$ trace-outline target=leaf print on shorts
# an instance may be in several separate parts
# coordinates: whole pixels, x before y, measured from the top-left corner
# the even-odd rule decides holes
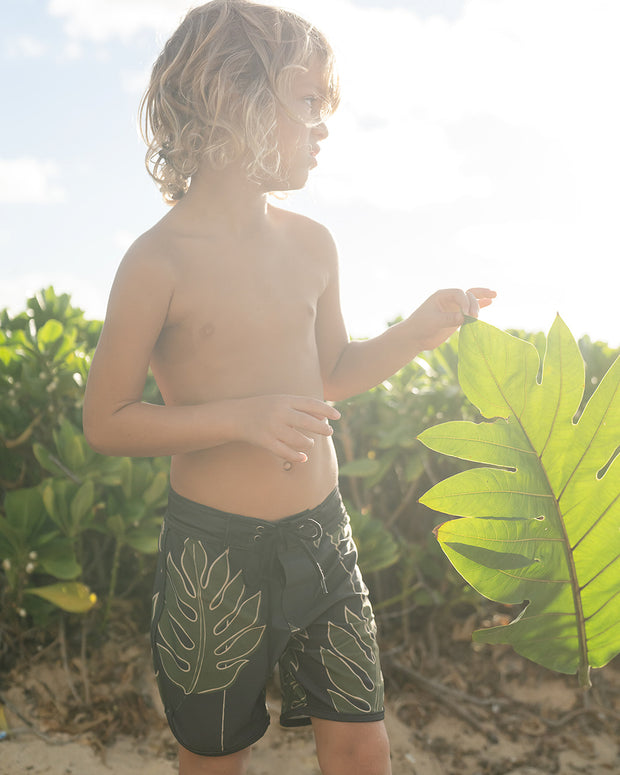
[[[240,670],[249,662],[248,658],[258,647],[265,629],[264,625],[257,626],[261,597],[260,591],[247,598],[241,569],[231,578],[228,549],[209,564],[206,549],[200,541],[188,538],[185,542],[178,566],[169,552],[166,559],[166,580],[163,611],[157,627],[155,643],[163,670],[170,680],[181,688],[187,694],[199,694],[227,689],[234,683]]]
[[[375,636],[368,623],[345,607],[345,616],[348,630],[331,622],[328,625],[328,637],[331,648],[321,647],[321,658],[330,681],[334,688],[327,690],[335,709],[343,713],[369,713],[378,712],[383,709],[383,679],[378,661],[375,656],[376,651]],[[375,691],[378,686],[380,691]]]

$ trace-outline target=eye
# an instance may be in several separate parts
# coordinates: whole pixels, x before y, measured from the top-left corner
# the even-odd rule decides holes
[[[313,119],[320,120],[321,116],[321,99],[314,95],[308,95],[302,100],[308,108],[309,114]]]

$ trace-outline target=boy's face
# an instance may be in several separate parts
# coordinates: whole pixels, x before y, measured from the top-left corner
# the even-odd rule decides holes
[[[293,190],[302,188],[305,184],[310,170],[317,166],[317,155],[320,150],[319,143],[328,136],[327,128],[321,119],[323,71],[319,64],[312,64],[306,72],[300,72],[293,81],[290,98],[285,109],[279,110],[278,125],[278,145],[281,157],[282,180],[271,190]]]

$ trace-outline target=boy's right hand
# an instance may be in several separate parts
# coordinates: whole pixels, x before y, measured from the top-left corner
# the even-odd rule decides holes
[[[307,462],[308,455],[315,443],[313,435],[332,436],[333,430],[327,421],[340,419],[340,412],[325,402],[311,397],[284,395],[267,395],[236,400],[236,436],[241,440],[266,449],[286,461],[293,463]]]
[[[465,292],[459,289],[445,289],[436,292],[425,301],[404,323],[412,328],[412,339],[415,343],[418,352],[434,349],[448,339],[463,323],[466,315],[473,317],[478,317],[479,310],[491,304],[497,293],[489,288],[472,288]]]

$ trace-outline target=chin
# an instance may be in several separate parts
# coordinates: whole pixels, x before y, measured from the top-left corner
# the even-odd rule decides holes
[[[275,178],[265,183],[265,188],[270,192],[282,192],[299,190],[304,188],[309,178],[309,168],[292,170],[285,180]]]
[[[290,176],[290,178],[287,182],[287,190],[299,190],[305,187],[309,177],[309,172],[310,171],[306,170]]]
[[[306,175],[303,181],[295,182],[291,182],[288,186],[286,190],[291,191],[302,190],[305,186],[307,182],[308,179]]]

